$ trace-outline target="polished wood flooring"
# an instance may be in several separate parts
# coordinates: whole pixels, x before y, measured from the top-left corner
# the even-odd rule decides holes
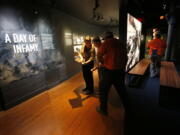
[[[81,72],[68,80],[51,89],[44,92],[16,106],[6,111],[0,111],[0,135],[122,135],[123,129],[123,118],[124,112],[122,107],[116,106],[113,102],[116,101],[112,99],[112,101],[109,105],[109,112],[108,116],[104,116],[96,112],[96,107],[99,104],[97,96],[88,96],[81,93],[81,89],[84,87],[84,83]],[[96,90],[98,81],[96,73],[95,72],[94,76]]]

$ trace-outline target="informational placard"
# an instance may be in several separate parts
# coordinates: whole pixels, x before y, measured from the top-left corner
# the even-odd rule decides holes
[[[53,36],[52,34],[42,34],[40,35],[41,37],[42,45],[43,49],[47,50],[48,49],[54,49]]]
[[[65,32],[64,36],[65,38],[65,45],[68,46],[72,46],[73,42],[72,35],[70,32]]]

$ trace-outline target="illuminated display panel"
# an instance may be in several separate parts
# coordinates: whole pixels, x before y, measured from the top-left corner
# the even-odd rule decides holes
[[[78,45],[74,46],[74,59],[75,61],[80,63],[82,61],[82,57],[80,53],[80,52],[82,45]]]
[[[73,44],[76,45],[82,45],[84,41],[84,36],[79,35],[77,34],[73,34]]]
[[[73,45],[74,55],[74,60],[79,63],[81,62],[82,57],[80,53],[81,48],[84,42],[84,40],[85,36],[76,34],[73,34],[73,43],[74,47]]]
[[[140,51],[141,35],[142,23],[135,18],[129,14],[128,13],[127,22],[127,49],[128,61],[126,66],[126,70],[128,70],[134,66],[139,60],[140,55]]]

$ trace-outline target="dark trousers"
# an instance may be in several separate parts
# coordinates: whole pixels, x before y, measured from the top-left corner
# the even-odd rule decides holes
[[[90,62],[90,63],[83,65],[82,64],[83,77],[85,81],[86,87],[86,89],[90,91],[91,92],[93,92],[94,88],[93,75],[92,71],[91,70],[94,66],[94,62]]]
[[[110,89],[113,84],[114,86],[117,91],[118,95],[119,95],[124,106],[125,108],[127,104],[127,97],[125,83],[125,72],[121,70],[109,70],[105,68],[102,71],[102,77],[100,83],[100,107],[103,111],[107,111],[107,107],[108,95]]]
[[[102,79],[102,76],[104,67],[100,67],[99,66],[98,71],[99,83]],[[100,87],[100,84],[99,85]]]
[[[160,72],[161,56],[157,55],[152,55],[151,58],[150,71],[150,76],[152,77],[159,76]]]

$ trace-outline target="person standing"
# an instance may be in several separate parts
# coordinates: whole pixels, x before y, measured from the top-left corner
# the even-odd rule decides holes
[[[166,46],[166,42],[165,41],[161,39],[161,36],[159,32],[156,32],[153,34],[154,38],[150,41],[148,42],[147,47],[148,49],[149,47],[149,54],[151,59],[150,70],[150,77],[154,77],[159,76],[160,72],[160,65],[161,59],[164,55]]]
[[[98,77],[99,81],[98,88],[99,88],[100,84],[102,77],[101,73],[102,75],[102,64],[100,67],[100,64],[97,58],[97,56],[99,49],[101,46],[102,45],[101,40],[99,36],[95,36],[97,37],[94,37],[92,41],[93,41],[93,46],[94,44],[96,54],[95,61],[95,65],[93,69],[91,69],[92,72],[96,70],[97,68],[98,73]],[[99,95],[99,89],[98,90],[96,94]]]
[[[98,35],[97,37],[93,38],[93,46],[94,44],[96,54],[95,65],[93,69],[90,71],[93,71],[97,69],[98,71],[98,75],[100,81],[101,79],[101,67],[98,65],[100,64],[97,58],[97,56],[99,49],[100,48],[102,44],[100,39]]]
[[[92,94],[94,93],[94,89],[93,74],[91,71],[91,70],[94,66],[95,53],[95,49],[93,45],[91,44],[91,40],[89,39],[85,39],[84,44],[82,47],[80,52],[83,59],[81,63],[82,63],[82,67],[83,77],[85,81],[85,85],[86,85],[85,89],[82,90],[86,93],[84,94]]]
[[[111,32],[105,32],[103,37],[104,41],[101,46],[98,52],[98,59],[101,64],[103,64],[102,77],[100,85],[100,96],[99,98],[100,102],[100,106],[99,106],[96,108],[98,112],[99,112],[106,115],[108,114],[107,107],[108,107],[107,103],[108,99],[108,94],[110,89],[113,84],[115,88],[116,89],[118,94],[121,98],[123,105],[126,106],[127,102],[127,97],[125,83],[125,71],[127,60],[127,55],[126,46],[120,42],[120,40],[114,38],[113,33]]]

